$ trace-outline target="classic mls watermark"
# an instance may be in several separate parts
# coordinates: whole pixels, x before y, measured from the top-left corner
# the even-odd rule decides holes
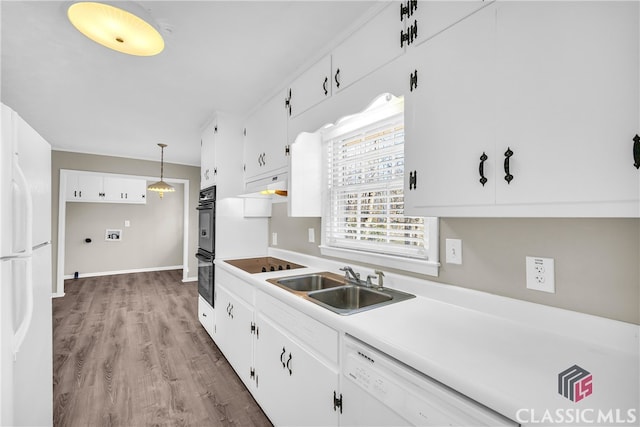
[[[573,365],[573,366],[558,374],[558,393],[562,395],[566,398],[574,402],[578,402],[592,394],[593,391],[592,374],[577,365]]]
[[[569,424],[574,423],[583,425],[588,424],[636,424],[638,420],[638,408],[624,409],[617,408],[607,409],[581,408],[559,408],[552,410],[544,410],[528,408],[521,408],[516,413],[516,421],[522,424]],[[593,375],[588,371],[577,365],[573,365],[558,374],[558,393],[567,399],[575,403],[579,402],[591,395],[594,391],[593,384]]]

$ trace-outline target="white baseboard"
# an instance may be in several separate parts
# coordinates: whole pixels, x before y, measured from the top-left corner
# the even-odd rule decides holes
[[[183,265],[175,265],[177,266],[156,267],[137,269],[123,270],[115,271],[101,272],[85,273],[79,274],[79,278],[95,277],[122,274],[138,273],[145,272],[162,271],[183,269]],[[63,279],[73,279],[75,275],[65,275]]]
[[[186,277],[188,278],[181,280],[186,283],[187,282],[193,282],[198,280],[198,277]]]
[[[57,298],[64,297],[65,295],[64,291],[63,293],[55,292],[56,293],[52,293],[52,298]]]

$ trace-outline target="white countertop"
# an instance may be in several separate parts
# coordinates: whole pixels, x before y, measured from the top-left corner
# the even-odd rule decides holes
[[[589,424],[602,413],[606,425],[615,424],[617,415],[619,421],[633,421],[625,425],[638,425],[640,421],[640,326],[422,280],[388,274],[387,286],[417,294],[416,298],[348,316],[339,315],[267,282],[269,278],[323,271],[337,272],[338,263],[285,251],[273,251],[275,256],[313,267],[302,269],[255,274],[249,274],[218,260],[215,264],[251,283],[258,289],[264,291],[335,329],[351,335],[505,416],[523,424],[539,425],[564,424],[572,417]],[[578,402],[573,402],[558,394],[558,374],[576,364],[593,375],[593,393]]]

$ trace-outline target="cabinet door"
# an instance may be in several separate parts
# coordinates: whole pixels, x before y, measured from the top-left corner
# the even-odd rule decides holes
[[[289,109],[288,113],[290,117],[295,117],[324,100],[331,95],[332,84],[331,83],[331,56],[328,55],[314,65],[294,81],[291,85],[290,90]]]
[[[104,197],[102,198],[104,201],[120,203],[146,203],[146,181],[141,179],[112,177],[103,177],[103,189]]]
[[[287,163],[286,151],[287,121],[288,110],[284,109],[285,95],[274,97],[268,101],[246,121],[244,141],[245,145],[244,159],[245,163],[245,181],[250,182],[256,179],[263,178],[274,172],[286,169]]]
[[[214,314],[214,309],[202,296],[198,296],[198,317],[200,322],[205,329],[209,335],[213,337],[214,333],[214,327],[215,323]]]
[[[638,131],[639,103],[639,2],[500,2],[498,6],[497,30],[498,48],[497,74],[500,85],[497,102],[497,153],[500,157],[509,147],[513,152],[510,167],[513,181],[507,186],[502,170],[496,178],[502,184],[497,187],[496,201],[503,204],[609,202],[638,201],[638,171],[633,166],[632,139]]]
[[[405,31],[416,25],[416,36],[409,46],[416,46],[456,23],[474,12],[490,3],[489,1],[479,0],[447,1],[420,0],[415,4],[402,4],[403,10],[403,20],[405,23]]]
[[[251,332],[251,324],[253,320],[253,308],[234,295],[224,287],[216,284],[215,332],[214,340],[242,381],[250,388],[252,381],[251,376],[253,345],[253,336]]]
[[[407,54],[411,73],[417,73],[417,84],[405,97],[405,213],[409,215],[429,215],[428,207],[494,204],[494,193],[493,164],[495,157],[493,150],[495,139],[495,121],[493,101],[495,94],[494,63],[495,59],[495,9],[488,7],[467,18],[453,27],[424,43]],[[482,166],[487,181],[483,186],[479,173],[481,157],[484,153],[489,158]],[[416,176],[415,187],[410,181],[411,176]]]
[[[200,189],[208,188],[216,183],[216,178],[217,174],[215,152],[215,134],[217,130],[217,122],[214,120],[211,124],[207,125],[202,134],[201,139],[201,176]]]
[[[338,425],[338,412],[333,409],[333,393],[338,391],[338,372],[324,363],[293,340],[270,319],[261,313],[257,313],[256,322],[259,332],[256,341],[255,355],[257,399],[274,425]]]
[[[95,202],[104,200],[104,180],[102,176],[96,175],[86,175],[82,174],[78,176],[78,182],[79,200],[86,202]]]
[[[79,185],[79,175],[68,174],[66,184],[66,201],[79,201],[81,197]]]
[[[243,192],[243,154],[242,139],[243,125],[241,119],[235,116],[219,113],[217,115],[217,126],[218,130],[215,134],[215,165],[213,171],[214,180],[211,185],[215,184],[217,197],[219,199],[227,197],[234,197]]]
[[[394,2],[385,8],[368,22],[350,36],[332,52],[332,81],[334,94],[346,88],[361,78],[377,69],[403,53],[403,49],[400,48],[400,31],[402,27],[399,16],[398,3]]]

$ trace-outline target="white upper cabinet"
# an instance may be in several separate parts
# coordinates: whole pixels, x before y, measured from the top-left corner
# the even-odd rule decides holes
[[[280,173],[286,172],[288,164],[287,121],[288,109],[285,109],[285,95],[276,95],[268,101],[248,118],[245,124],[244,137],[245,184],[248,189],[258,181],[269,180]]]
[[[103,200],[103,177],[98,175],[72,174],[67,174],[66,193],[66,201],[73,201],[94,202]]]
[[[204,189],[216,184],[217,171],[216,167],[215,146],[215,134],[217,131],[217,121],[214,119],[211,123],[206,126],[202,133],[201,140],[201,174],[200,189]]]
[[[406,136],[405,202],[407,212],[413,215],[438,216],[528,216],[557,217],[640,216],[640,181],[633,157],[633,138],[639,131],[639,4],[634,2],[498,2],[475,13],[423,43],[407,55],[417,64],[417,86],[407,97],[405,108]]]
[[[602,214],[639,216],[638,170],[633,166],[633,137],[639,132],[639,19],[638,2],[499,2],[497,21],[497,79],[500,84],[497,99],[497,154],[501,156],[509,147],[513,152],[511,174],[515,177],[508,186],[502,177],[496,196],[498,203],[614,203],[610,209],[602,206]],[[597,209],[586,215],[601,211]]]
[[[495,113],[493,103],[495,92],[494,64],[495,60],[495,10],[485,9],[407,53],[408,74],[414,77],[413,84],[405,97],[405,184],[405,213],[421,215],[421,211],[413,212],[413,207],[487,205],[494,202],[494,181],[492,175],[484,187],[480,182],[479,169],[483,152],[489,159],[494,159],[495,125]],[[493,172],[495,162],[484,162],[484,175],[489,176]]]
[[[217,113],[215,117],[206,127],[203,131],[201,139],[201,189],[216,185],[216,194],[218,199],[236,196],[243,192],[242,178],[243,174],[242,147],[243,130],[241,120],[234,116],[221,113]]]
[[[105,201],[129,203],[146,203],[146,181],[143,179],[116,177],[105,177],[103,185],[104,187],[104,195]]]
[[[147,184],[145,179],[124,177],[111,174],[90,173],[84,172],[69,172],[66,176],[66,200],[74,202],[128,203],[137,204],[142,204],[146,203],[146,190]]]
[[[416,46],[429,39],[435,35],[451,26],[481,8],[491,3],[490,1],[480,0],[449,1],[414,0],[410,0],[400,3],[400,14],[405,25],[404,29],[405,39],[404,44],[411,46]]]
[[[289,117],[296,117],[310,108],[327,98],[331,96],[332,85],[330,80],[331,76],[331,56],[328,55],[315,64],[293,82],[290,87],[287,97],[288,106],[286,105]]]
[[[332,52],[332,82],[334,94],[343,90],[366,75],[392,60],[404,52],[400,47],[400,33],[403,25],[400,21],[398,3],[394,1],[351,35]]]

